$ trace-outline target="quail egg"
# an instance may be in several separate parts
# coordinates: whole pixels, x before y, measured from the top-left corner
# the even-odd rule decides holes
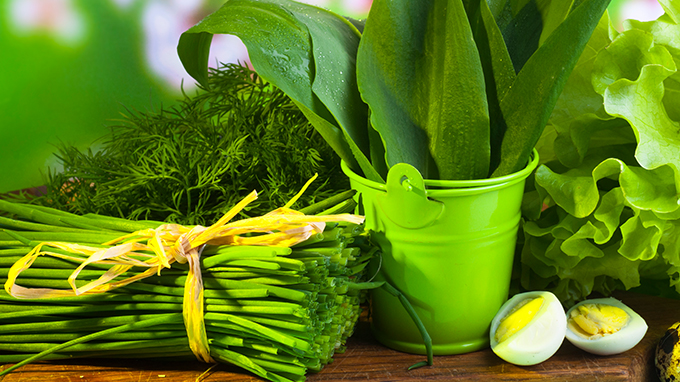
[[[599,355],[607,355],[618,354],[629,350],[639,343],[647,331],[648,327],[644,319],[631,309],[620,301],[614,298],[602,298],[585,300],[573,306],[567,313],[567,327],[566,338],[575,346],[588,352]]]
[[[560,347],[564,339],[567,325],[565,312],[561,303],[555,295],[546,291],[532,291],[518,294],[509,299],[500,309],[492,321],[490,332],[490,341],[493,352],[507,362],[524,366],[538,364],[550,358]]]

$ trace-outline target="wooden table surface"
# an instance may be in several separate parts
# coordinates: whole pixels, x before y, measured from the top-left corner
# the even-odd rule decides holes
[[[371,337],[367,322],[359,322],[355,333],[348,342],[348,350],[343,354],[336,354],[333,362],[325,367],[320,373],[308,375],[307,381],[369,380],[379,381],[483,380],[510,381],[657,381],[653,363],[653,356],[657,341],[669,326],[680,320],[680,300],[672,300],[626,292],[620,292],[614,295],[641,315],[648,323],[649,329],[641,343],[627,353],[605,357],[592,355],[576,348],[565,340],[562,346],[552,358],[541,364],[529,367],[519,367],[504,362],[488,349],[463,355],[435,356],[434,365],[408,371],[406,367],[425,359],[424,356],[401,353],[384,347]],[[163,382],[195,381],[211,366],[197,362],[171,363],[159,361],[139,360],[128,361],[114,360],[79,359],[66,362],[43,362],[26,365],[1,378],[1,382],[73,382],[77,381],[90,382],[156,381]],[[218,365],[202,377],[201,381],[209,382],[224,381],[260,381],[262,380],[230,365]]]

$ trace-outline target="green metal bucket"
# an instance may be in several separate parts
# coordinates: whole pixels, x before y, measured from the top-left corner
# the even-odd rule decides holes
[[[354,173],[343,162],[342,167],[356,193],[358,213],[366,216],[366,228],[370,230],[373,241],[380,246],[383,255],[370,265],[376,276],[375,281],[386,281],[403,293],[412,305],[431,337],[434,355],[462,354],[488,347],[490,323],[500,307],[507,300],[520,218],[520,208],[526,179],[538,164],[538,153],[534,150],[532,160],[523,170],[507,176],[480,180],[456,181],[423,180],[421,174],[409,164],[398,164],[391,167],[385,184],[370,181]],[[393,349],[416,354],[427,354],[421,334],[397,298],[380,288],[371,292],[371,330],[378,341]]]

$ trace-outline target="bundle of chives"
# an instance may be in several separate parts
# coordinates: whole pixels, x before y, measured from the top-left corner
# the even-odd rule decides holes
[[[204,323],[211,358],[215,361],[235,364],[265,379],[273,381],[303,381],[307,372],[315,372],[331,361],[335,352],[342,351],[360,314],[361,292],[356,286],[363,281],[365,268],[375,251],[361,225],[341,221],[326,223],[322,231],[291,247],[244,245],[205,245],[200,259],[203,287]],[[176,263],[161,273],[103,293],[32,299],[17,299],[3,290],[0,295],[0,363],[17,363],[3,371],[1,375],[34,360],[54,360],[81,357],[137,358],[141,357],[195,359],[184,323],[183,306],[188,265]],[[93,215],[80,216],[43,207],[18,204],[0,200],[0,210],[9,216],[0,219],[0,282],[6,283],[12,266],[40,243],[57,241],[108,248],[102,244],[130,233],[158,227],[162,222],[136,221]],[[79,264],[72,259],[68,250],[47,247],[55,256],[38,256],[28,269],[23,271],[17,282],[23,287],[72,289],[67,278]],[[346,212],[354,209],[351,191],[301,210],[308,215]],[[74,284],[79,287],[102,276],[111,266],[103,262],[94,262],[81,272]],[[119,275],[114,281],[132,276],[131,271]]]

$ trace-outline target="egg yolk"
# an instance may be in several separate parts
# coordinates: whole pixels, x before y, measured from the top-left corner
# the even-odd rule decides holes
[[[501,320],[495,333],[495,338],[498,343],[503,342],[528,324],[537,313],[543,304],[543,297],[536,297],[538,298],[524,300],[519,303]]]
[[[587,339],[596,339],[616,332],[625,327],[631,317],[622,309],[611,305],[589,304],[584,304],[575,309],[573,309],[568,320],[569,329],[580,336]]]

